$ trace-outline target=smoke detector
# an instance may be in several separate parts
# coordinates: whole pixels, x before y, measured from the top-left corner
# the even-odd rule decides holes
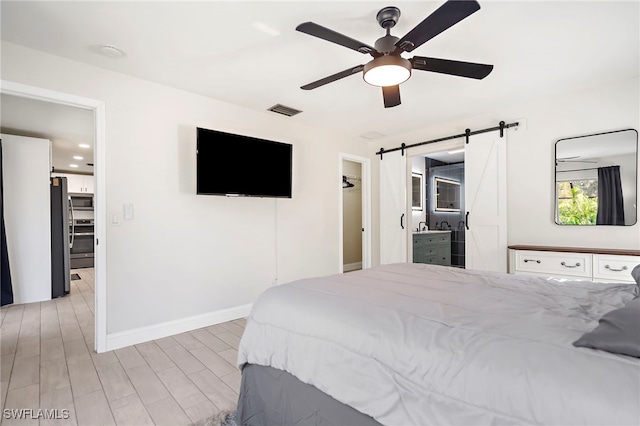
[[[124,54],[121,50],[114,46],[110,45],[104,45],[100,47],[100,53],[104,55],[105,56],[112,58],[119,58],[123,56],[124,56]]]

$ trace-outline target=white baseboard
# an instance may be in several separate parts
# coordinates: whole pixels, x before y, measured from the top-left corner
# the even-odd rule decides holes
[[[198,315],[181,319],[119,332],[107,334],[106,350],[109,351],[177,334],[241,318],[248,316],[251,310],[252,304],[240,306]]]
[[[357,263],[344,264],[343,267],[343,272],[348,272],[356,270],[362,269],[362,262],[355,262]]]

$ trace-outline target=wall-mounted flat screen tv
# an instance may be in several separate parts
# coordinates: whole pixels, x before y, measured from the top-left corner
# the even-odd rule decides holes
[[[284,143],[206,129],[197,128],[197,194],[258,197],[291,198],[292,194],[292,145]]]

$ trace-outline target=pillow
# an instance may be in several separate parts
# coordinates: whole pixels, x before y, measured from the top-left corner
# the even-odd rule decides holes
[[[631,272],[632,277],[633,277],[637,284],[636,295],[637,298],[639,294],[640,296],[640,264],[635,267],[634,268]]]
[[[640,298],[631,299],[631,300],[621,308],[608,312],[600,318],[600,322],[594,330],[584,334],[572,344],[579,347],[598,349],[616,354],[629,355],[640,359]]]

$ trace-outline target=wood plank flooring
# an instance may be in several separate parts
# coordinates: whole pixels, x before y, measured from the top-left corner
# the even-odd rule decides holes
[[[71,291],[68,296],[38,303],[5,306],[0,309],[0,372],[2,416],[0,424],[8,425],[188,425],[223,410],[235,409],[240,385],[240,373],[236,366],[238,344],[246,322],[241,319],[101,354],[94,353],[94,269],[86,268],[71,271],[80,275],[81,280],[71,280]],[[68,410],[68,419],[28,418],[24,419],[5,418],[5,409],[32,409],[35,418],[38,409],[56,410],[57,417],[66,417],[64,410]]]

